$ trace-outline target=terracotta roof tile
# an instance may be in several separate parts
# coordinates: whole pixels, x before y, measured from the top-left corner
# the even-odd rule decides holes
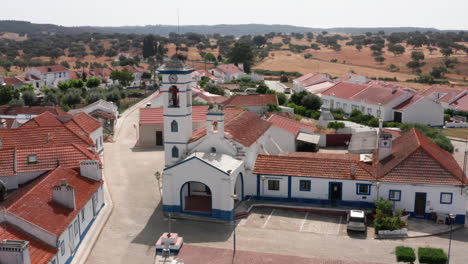
[[[433,99],[438,99],[442,102],[444,102],[448,103],[458,96],[458,95],[464,91],[463,89],[458,89],[449,87],[433,86],[426,90],[421,94],[424,96],[431,96],[435,98]]]
[[[231,97],[223,103],[222,104],[225,108],[240,107],[263,106],[267,106],[269,102],[270,103],[278,106],[278,102],[276,94],[258,94],[254,95],[236,95]]]
[[[214,95],[207,95],[203,92],[197,94],[193,97],[199,97],[208,103],[215,104],[221,104],[228,99],[228,98],[224,96]]]
[[[450,106],[455,108],[456,110],[461,111],[467,111],[468,113],[468,92],[463,95],[459,97],[454,101],[450,104]]]
[[[0,177],[3,176],[10,176],[15,174],[14,161],[15,154],[15,150],[11,148],[12,149],[1,149],[0,152]]]
[[[240,68],[233,64],[222,64],[224,65],[220,65],[216,68],[227,74],[230,74],[243,73],[243,72]]]
[[[298,121],[284,117],[274,114],[270,116],[270,117],[267,121],[273,124],[273,126],[284,130],[288,131],[297,136],[301,129],[307,130],[311,132],[315,132],[316,128]]]
[[[332,96],[331,95],[338,97],[338,98],[349,99],[353,96],[362,91],[368,87],[368,85],[364,84],[356,84],[344,82],[341,82],[337,84],[326,90],[321,93],[324,95]]]
[[[73,116],[70,121],[69,120],[66,124],[73,122],[89,135],[90,134],[95,131],[101,127],[101,123],[92,117],[87,114],[83,112]]]
[[[89,113],[90,116],[95,117],[101,117],[110,120],[115,120],[116,118],[116,116],[107,112],[98,109]]]
[[[456,185],[468,184],[466,177],[458,164],[451,154],[442,149],[416,129],[412,129],[393,141],[392,154],[378,163],[376,167],[378,174],[382,181],[403,182]]]
[[[13,240],[21,240],[29,242],[29,252],[31,264],[42,264],[47,263],[58,253],[58,249],[54,248],[31,236],[11,225],[6,223],[0,223],[0,242],[6,239]]]
[[[424,96],[417,94],[415,95],[398,105],[393,108],[394,110],[403,111],[407,110],[409,108],[415,103],[425,98]]]
[[[310,154],[314,157],[304,156],[285,156],[263,155],[258,155],[253,172],[256,174],[293,176],[304,177],[343,179],[374,180],[375,178],[371,172],[371,166],[361,162],[355,156],[350,154],[332,155],[318,153],[314,154]],[[351,176],[352,167],[354,166],[355,175]]]
[[[32,67],[32,68],[37,70],[43,74],[51,72],[68,72],[69,70],[69,69],[61,65],[53,65],[51,66],[42,66]]]
[[[18,107],[0,106],[0,114],[9,115],[28,114],[33,115],[37,115],[41,114],[45,112],[49,112],[55,115],[69,115],[68,113],[58,108],[52,107],[42,107],[38,106],[30,107]]]
[[[102,183],[82,176],[76,171],[72,169],[67,169],[59,167],[44,177],[12,204],[5,208],[7,211],[56,235],[62,234],[73,220],[102,184]],[[61,179],[66,179],[69,185],[75,189],[75,197],[76,209],[72,210],[52,201],[52,187],[60,184]]]

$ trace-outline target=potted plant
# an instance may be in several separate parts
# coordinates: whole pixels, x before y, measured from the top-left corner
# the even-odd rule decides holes
[[[398,212],[397,211],[397,216],[399,216],[402,221],[407,221],[409,217],[409,213],[404,209],[402,210]]]

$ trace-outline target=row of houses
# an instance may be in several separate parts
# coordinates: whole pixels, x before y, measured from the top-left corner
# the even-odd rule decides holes
[[[427,218],[432,214],[456,214],[456,223],[466,223],[467,191],[468,180],[451,154],[442,149],[415,129],[402,134],[387,132],[383,127],[376,130],[377,137],[373,143],[368,139],[362,140],[370,150],[365,154],[342,153],[313,153],[307,148],[296,154],[304,144],[320,144],[321,138],[325,137],[325,146],[329,144],[327,134],[321,136],[314,126],[299,122],[285,115],[274,114],[267,118],[241,108],[224,108],[216,106],[210,109],[196,107],[187,102],[192,90],[188,83],[194,70],[178,62],[162,66],[159,70],[163,77],[161,90],[163,106],[158,117],[162,123],[161,141],[164,145],[165,157],[165,168],[163,174],[163,210],[167,213],[185,215],[195,215],[231,221],[235,215],[235,204],[249,198],[291,202],[304,202],[312,204],[364,208],[372,207],[374,199],[391,199],[397,208],[404,209],[414,217]],[[183,98],[180,102],[173,98]],[[233,199],[234,194],[239,200]]]
[[[207,70],[197,70],[192,72],[192,77],[193,81],[198,82],[204,77],[210,81],[216,84],[222,84],[230,82],[244,78],[249,78],[255,82],[259,81],[263,81],[262,77],[254,73],[249,74],[245,73],[243,68],[243,64],[239,63],[238,65],[232,64],[221,64],[214,68]]]
[[[104,205],[102,171],[102,165],[99,154],[103,147],[101,123],[84,113],[73,116],[62,111],[42,108],[18,108],[9,110],[9,114],[35,114],[29,120],[15,128],[0,128],[0,263],[17,264],[47,264],[70,263],[97,216]]]
[[[392,121],[404,123],[420,123],[432,126],[444,126],[444,109],[450,109],[459,110],[468,109],[468,89],[458,89],[443,87],[433,87],[421,93],[411,88],[403,87],[393,83],[371,80],[359,75],[351,73],[341,78],[334,80],[327,74],[319,73],[310,73],[294,80],[293,84],[295,92],[306,91],[316,94],[322,98],[323,102],[322,109],[327,110],[342,109],[347,116],[355,109],[359,110],[364,114],[370,115],[388,121]]]

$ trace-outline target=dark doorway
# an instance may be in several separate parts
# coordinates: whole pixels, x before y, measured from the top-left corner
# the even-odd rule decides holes
[[[419,217],[423,217],[425,216],[426,202],[426,193],[416,193],[415,196],[415,216]]]
[[[336,182],[330,182],[329,185],[329,199],[332,206],[334,206],[338,205],[338,203],[342,198],[342,183]]]
[[[159,146],[163,145],[163,132],[161,131],[156,131],[156,145]]]
[[[206,185],[202,183],[198,182],[187,182],[182,186],[181,191],[181,196],[182,210],[185,211],[204,213],[211,213],[212,207],[212,194],[210,188]]]
[[[402,113],[400,112],[396,112],[395,110],[394,115],[394,122],[396,122],[401,123],[402,121]]]

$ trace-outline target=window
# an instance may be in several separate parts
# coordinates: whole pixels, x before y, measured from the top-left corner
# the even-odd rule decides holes
[[[76,236],[79,232],[78,220],[79,219],[75,220],[74,227],[74,232]]]
[[[179,156],[179,151],[177,147],[175,145],[172,149],[172,158],[178,158]]]
[[[341,105],[340,102],[336,102],[336,108],[340,108]]]
[[[171,123],[171,132],[178,132],[178,125],[177,121],[173,120]]]
[[[347,108],[347,104],[345,102],[343,105],[343,110],[346,110]]]
[[[369,184],[358,184],[360,183],[356,184],[356,194],[361,195],[370,195],[370,193],[371,185]]]
[[[381,110],[377,110],[377,117],[380,117],[381,115]]]
[[[300,180],[299,187],[300,191],[311,191],[311,181],[309,180]]]
[[[280,187],[280,181],[278,180],[268,180],[268,190],[273,191],[279,191]]]
[[[179,89],[175,86],[171,86],[169,89],[169,107],[179,107]]]
[[[60,244],[60,250],[62,257],[65,253],[65,248],[64,241],[61,241]]]
[[[211,147],[211,152],[212,154],[216,154],[217,151],[215,147]]]
[[[372,114],[372,108],[368,108],[367,110],[368,114]]]
[[[33,155],[28,155],[28,163],[37,163],[37,155],[35,154],[31,154]]]
[[[50,263],[52,264],[56,264],[56,259],[52,259]]]
[[[453,194],[451,193],[446,193],[442,192],[440,196],[440,203],[443,204],[452,204]]]
[[[389,193],[389,200],[394,201],[400,201],[401,199],[401,191],[399,190],[390,190]]]
[[[329,101],[327,100],[323,100],[323,104],[326,105],[330,104],[329,103]]]
[[[85,219],[85,208],[83,208],[83,210],[81,212],[81,221],[83,222]]]

